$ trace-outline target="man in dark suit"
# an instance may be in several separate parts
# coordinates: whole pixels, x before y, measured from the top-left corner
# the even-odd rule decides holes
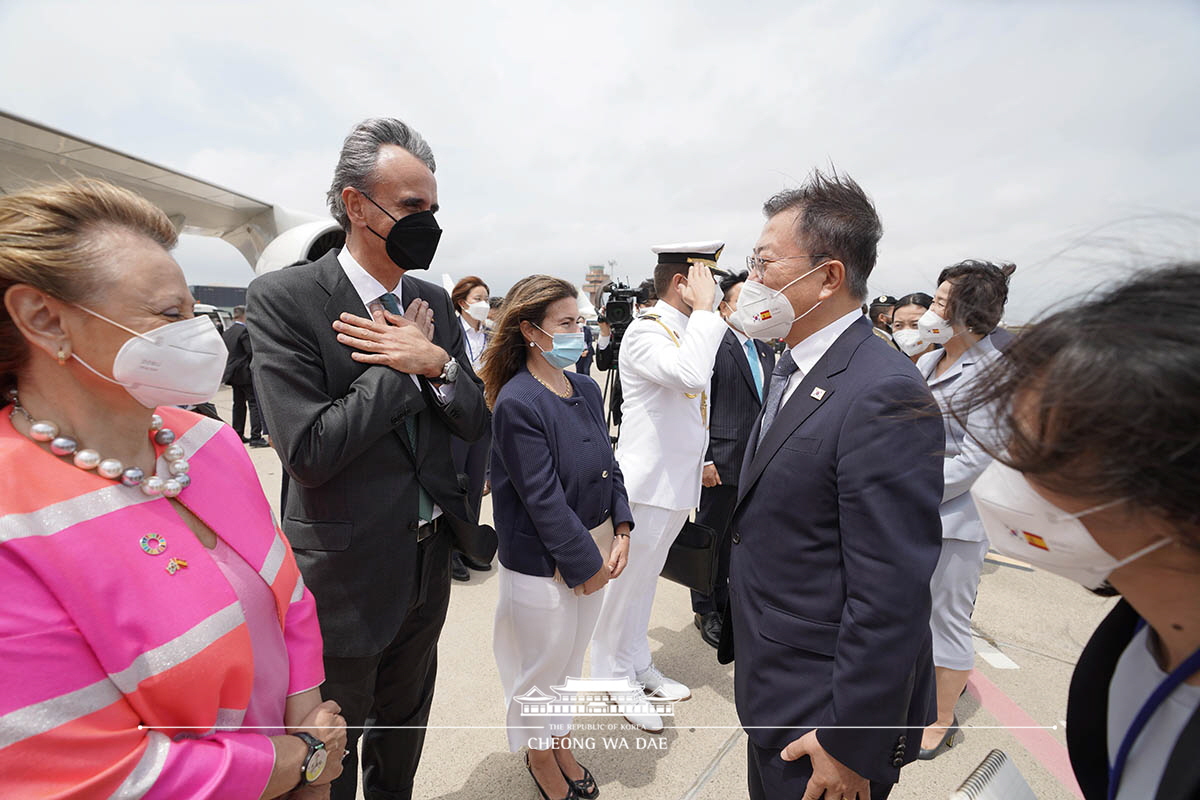
[[[943,426],[929,391],[912,362],[877,339],[860,309],[882,229],[871,200],[848,176],[815,171],[803,187],[774,196],[764,207],[767,220],[751,259],[751,281],[743,286],[737,318],[746,332],[758,338],[782,337],[788,346],[773,371],[764,408],[747,447],[733,522],[729,608],[719,654],[724,663],[736,656],[735,687],[737,710],[748,735],[748,779],[751,798],[846,798],[886,798],[903,765],[916,758],[923,728],[936,717],[931,652],[929,581],[940,553]]]
[[[590,376],[590,371],[595,355],[595,351],[593,337],[590,327],[582,317],[580,317],[580,323],[585,341],[585,349],[583,353],[577,361],[575,371],[579,374]]]
[[[233,391],[232,427],[250,447],[267,447],[269,443],[262,437],[262,420],[259,406],[252,381],[251,367],[252,359],[252,344],[245,322],[245,306],[238,305],[232,309],[233,323],[222,334],[228,353],[227,362],[222,382],[231,386]],[[244,436],[248,408],[250,425],[250,438]]]
[[[727,604],[730,548],[728,528],[737,499],[738,475],[753,425],[761,409],[767,386],[766,382],[774,366],[774,352],[770,346],[747,337],[732,320],[747,272],[726,276],[719,284],[724,297],[717,310],[730,326],[718,351],[711,380],[710,401],[709,445],[702,475],[702,490],[696,521],[711,528],[717,533],[720,546],[717,577],[712,597],[692,590],[692,606],[702,639],[717,648],[721,636],[722,616]]]
[[[345,772],[331,787],[334,800],[355,798],[357,725],[405,726],[404,730],[366,730],[362,744],[364,794],[368,797],[410,798],[424,737],[436,676],[436,645],[448,609],[452,526],[475,521],[451,459],[451,435],[474,442],[488,422],[480,383],[471,370],[458,321],[445,290],[407,273],[429,267],[440,231],[432,217],[438,206],[433,156],[423,137],[397,119],[368,119],[346,138],[328,197],[331,211],[347,231],[346,247],[309,264],[262,275],[251,284],[248,300],[256,383],[263,392],[265,417],[292,480],[282,523],[306,582],[315,596],[324,643],[326,680],[322,693],[340,703],[351,734]]]

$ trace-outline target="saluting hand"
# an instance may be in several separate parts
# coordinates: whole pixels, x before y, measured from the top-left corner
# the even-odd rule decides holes
[[[681,296],[684,302],[694,310],[700,310],[711,311],[716,294],[716,285],[708,266],[698,263],[692,263],[689,269],[687,283],[681,288]]]
[[[787,745],[780,753],[783,761],[795,761],[807,754],[812,762],[812,776],[807,784],[802,800],[817,800],[821,797],[850,800],[870,800],[870,782],[837,760],[822,747],[817,737],[815,729]]]
[[[385,323],[344,312],[333,324],[339,342],[363,352],[352,352],[352,359],[363,363],[387,365],[401,372],[435,378],[439,376],[449,357],[445,350],[430,341],[432,333],[432,312],[419,306],[425,301],[414,301],[404,317],[384,311]]]

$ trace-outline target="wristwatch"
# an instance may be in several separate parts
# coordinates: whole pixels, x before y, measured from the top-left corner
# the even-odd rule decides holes
[[[460,366],[454,358],[450,358],[443,367],[442,373],[434,380],[440,383],[454,383],[459,375]]]
[[[325,768],[328,756],[324,742],[307,732],[297,732],[292,734],[302,740],[308,746],[308,752],[301,766],[300,786],[308,785],[320,778]]]

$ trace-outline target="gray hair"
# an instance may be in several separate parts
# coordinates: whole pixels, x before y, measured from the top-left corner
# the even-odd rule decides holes
[[[436,164],[431,148],[420,134],[400,120],[392,118],[369,118],[356,125],[344,141],[331,186],[327,194],[327,201],[331,214],[344,230],[349,232],[349,221],[342,198],[343,188],[350,187],[361,190],[369,189],[375,180],[374,172],[380,147],[387,144],[396,145],[407,151],[427,166],[431,172],[436,172]]]

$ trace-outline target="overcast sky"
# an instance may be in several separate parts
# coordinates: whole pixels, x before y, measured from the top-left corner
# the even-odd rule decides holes
[[[638,281],[650,273],[654,243],[720,238],[729,243],[721,264],[739,266],[760,232],[762,201],[799,182],[812,167],[833,164],[859,181],[874,198],[885,227],[872,293],[932,292],[939,268],[967,257],[1015,261],[1008,320],[1017,322],[1143,263],[1200,253],[1200,4],[1076,2],[787,2],[606,2],[575,9],[565,2],[452,3],[304,2],[98,3],[3,0],[0,9],[0,108],[280,205],[320,214],[342,137],[364,116],[397,116],[418,128],[435,150],[444,233],[433,273],[480,274],[498,294],[527,273],[545,272],[580,281],[588,264],[617,261],[616,274]],[[186,237],[177,254],[190,283],[246,284],[253,273],[239,254],[224,242]]]

